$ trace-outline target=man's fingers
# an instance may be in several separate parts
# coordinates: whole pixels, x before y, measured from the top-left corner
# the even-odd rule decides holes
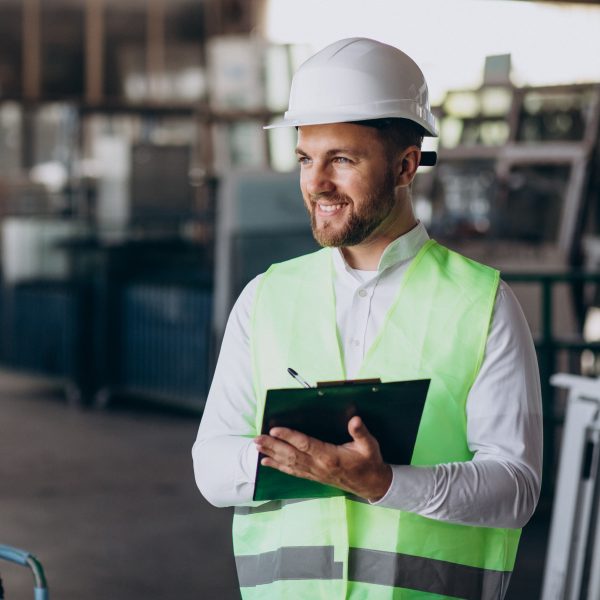
[[[254,439],[258,451],[266,456],[270,457],[279,462],[289,465],[295,465],[298,461],[299,453],[297,449],[284,441],[266,435],[262,435]]]
[[[275,427],[270,430],[270,435],[275,438],[283,441],[297,449],[301,452],[310,454],[315,448],[315,446],[318,441],[300,432],[291,429],[280,427]]]

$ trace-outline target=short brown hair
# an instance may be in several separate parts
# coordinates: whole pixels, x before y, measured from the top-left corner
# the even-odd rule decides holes
[[[421,149],[424,135],[424,131],[423,127],[408,119],[398,118],[384,118],[352,122],[355,124],[374,128],[380,132],[382,138],[387,148],[388,152],[393,153],[401,151],[410,146],[414,145]]]

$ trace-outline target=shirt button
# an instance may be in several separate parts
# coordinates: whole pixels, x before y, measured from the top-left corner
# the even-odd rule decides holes
[[[365,289],[361,289],[358,293],[360,297],[364,298],[365,297],[368,295],[367,291]]]
[[[358,340],[353,340],[353,342],[352,342],[355,347],[358,347],[360,345],[360,341]]]

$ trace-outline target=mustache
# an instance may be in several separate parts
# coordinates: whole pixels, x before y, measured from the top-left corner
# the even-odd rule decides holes
[[[329,202],[336,203],[352,203],[352,199],[347,195],[336,192],[332,193],[326,192],[325,193],[309,194],[309,199],[312,204],[316,204],[320,200],[325,200]]]

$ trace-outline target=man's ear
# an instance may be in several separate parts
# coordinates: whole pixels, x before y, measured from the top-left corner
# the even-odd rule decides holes
[[[397,155],[395,167],[396,167],[395,172],[396,176],[395,181],[396,187],[406,187],[411,184],[416,174],[420,161],[421,151],[418,147],[413,145],[407,148]]]

